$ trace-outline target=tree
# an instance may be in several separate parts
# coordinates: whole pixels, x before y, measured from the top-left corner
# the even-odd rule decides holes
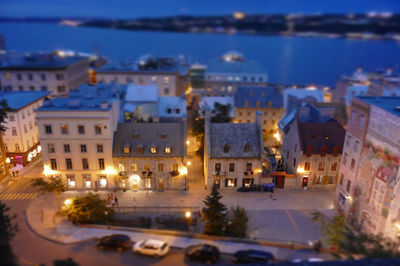
[[[61,201],[60,197],[62,192],[63,193],[66,189],[65,185],[60,178],[56,176],[57,177],[52,177],[47,180],[43,178],[39,178],[35,179],[32,185],[35,186],[40,187],[40,191],[43,193],[53,193],[56,195],[57,199],[58,210],[62,209],[61,208]]]
[[[73,199],[69,205],[63,207],[60,213],[62,216],[66,216],[71,221],[74,223],[102,223],[112,221],[114,218],[114,210],[107,206],[107,201],[102,199],[96,194],[89,193],[88,195],[81,197]]]
[[[204,154],[204,143],[205,125],[205,121],[204,117],[205,115],[205,110],[199,111],[194,108],[192,116],[192,133],[196,140],[199,144],[199,148],[196,152],[196,156],[202,157]],[[232,108],[230,104],[226,104],[226,105],[215,102],[213,112],[212,110],[211,123],[229,123],[233,120],[230,116],[231,108]]]
[[[0,102],[0,131],[6,131],[7,128],[4,126],[5,120],[5,119],[7,116],[8,112],[12,111],[12,110],[8,105],[6,101],[7,100],[3,100],[1,101]]]
[[[246,211],[243,207],[238,206],[234,207],[233,206],[228,214],[228,223],[227,230],[226,234],[229,236],[245,238],[247,235],[248,224],[249,218]]]
[[[223,235],[225,231],[226,219],[226,212],[227,208],[224,204],[220,202],[221,196],[215,184],[213,184],[212,189],[209,195],[205,198],[204,202],[205,206],[203,209],[203,217],[202,219],[204,223],[203,231],[205,234],[216,235]]]
[[[344,215],[337,215],[330,219],[324,215],[317,211],[312,213],[312,220],[320,224],[320,228],[324,239],[328,244],[337,247],[344,239],[344,235],[348,227],[346,223],[346,219]]]
[[[15,214],[10,216],[10,215],[6,213],[10,210],[10,207],[0,202],[0,256],[2,264],[0,265],[17,265],[16,258],[13,253],[12,248],[10,243],[15,234],[18,230],[17,225],[12,223],[12,220],[16,218]]]

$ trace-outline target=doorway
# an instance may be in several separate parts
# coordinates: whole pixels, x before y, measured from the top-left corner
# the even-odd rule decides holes
[[[158,188],[160,192],[164,191],[164,179],[163,178],[159,178],[158,181]]]
[[[304,176],[302,182],[302,187],[307,187],[308,183],[308,176]]]

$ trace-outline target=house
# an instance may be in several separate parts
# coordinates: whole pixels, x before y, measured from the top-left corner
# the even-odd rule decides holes
[[[333,187],[337,184],[339,166],[345,134],[343,126],[337,121],[329,116],[327,116],[314,106],[308,104],[304,104],[299,108],[294,110],[280,122],[280,126],[282,133],[283,142],[282,149],[282,158],[285,171],[290,174],[296,174],[298,179],[284,187],[306,188],[311,187]]]
[[[187,188],[187,180],[186,121],[185,118],[178,122],[161,122],[155,121],[152,123],[119,123],[114,137],[112,157],[113,156],[114,169],[118,169],[118,186],[125,189],[138,190],[155,190],[162,191],[165,189],[175,189],[182,190]]]
[[[277,88],[269,87],[238,87],[234,95],[234,123],[255,123],[256,112],[262,112],[262,118],[263,138],[265,145],[274,147],[278,145],[279,141],[276,137],[278,130],[278,123],[285,114],[285,110],[283,107],[283,100],[282,95]]]
[[[5,152],[7,164],[9,163],[10,168],[20,165],[25,166],[35,157],[41,152],[41,149],[38,130],[35,119],[35,110],[41,106],[43,102],[50,93],[47,91],[2,91],[0,94],[0,101],[5,100],[12,111],[10,111],[5,119],[6,130],[3,134],[3,145]]]
[[[14,91],[50,91],[52,96],[67,96],[70,89],[75,89],[89,80],[89,57],[78,55],[74,53],[69,54],[59,51],[50,53],[7,53],[0,66],[0,78],[2,86],[1,90]]]
[[[142,86],[146,86],[153,83],[157,86],[160,96],[180,96],[185,92],[189,85],[189,66],[172,57],[157,57],[150,55],[144,55],[136,61],[122,62],[111,62],[96,70],[96,74],[98,82],[108,84],[112,83],[121,84],[126,84],[133,83]]]
[[[211,123],[211,111],[206,109],[205,118],[204,163],[204,178],[205,186],[208,190],[215,184],[218,189],[235,190],[239,187],[244,187],[256,184],[261,184],[262,169],[263,165],[266,161],[264,157],[261,120],[262,114],[257,111],[255,123]]]

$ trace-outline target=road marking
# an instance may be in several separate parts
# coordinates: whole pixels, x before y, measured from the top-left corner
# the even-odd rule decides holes
[[[2,200],[4,198],[6,194],[5,193],[1,193],[3,194],[0,194],[0,200]]]
[[[1,194],[0,195],[0,200],[29,200],[34,198],[39,194],[37,193],[3,193]]]
[[[10,198],[8,199],[10,200],[14,200],[12,199],[17,198],[18,194],[19,193],[16,193],[12,194]]]
[[[29,198],[32,199],[36,197],[38,193],[32,193],[32,196]]]
[[[27,199],[30,193],[25,193],[25,195],[21,198],[23,199]]]
[[[300,229],[297,225],[294,219],[288,210],[285,210],[285,212],[288,217],[290,222],[298,233],[301,235],[303,235]]]

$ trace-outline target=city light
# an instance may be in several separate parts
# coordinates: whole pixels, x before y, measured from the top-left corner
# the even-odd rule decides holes
[[[114,168],[110,167],[105,170],[104,171],[105,174],[110,175],[116,175],[117,173],[117,172]]]
[[[281,137],[279,133],[278,132],[273,135],[276,140],[280,142],[281,141]]]
[[[186,141],[186,144],[189,145],[190,143],[190,141]]]
[[[6,158],[6,163],[10,163],[11,161],[9,157]]]
[[[400,223],[397,223],[396,226],[400,231]]]
[[[71,199],[67,199],[64,201],[64,205],[67,207],[71,205],[72,204],[72,200]]]
[[[45,165],[44,168],[43,174],[46,176],[50,175],[54,175],[56,172],[57,171],[51,170],[49,166]]]
[[[190,166],[191,164],[190,160],[189,162],[188,160],[187,165]]]
[[[179,171],[181,175],[186,175],[188,172],[186,167],[183,168]]]
[[[186,211],[185,213],[185,217],[188,218],[192,217],[191,216],[191,212],[190,211]]]

